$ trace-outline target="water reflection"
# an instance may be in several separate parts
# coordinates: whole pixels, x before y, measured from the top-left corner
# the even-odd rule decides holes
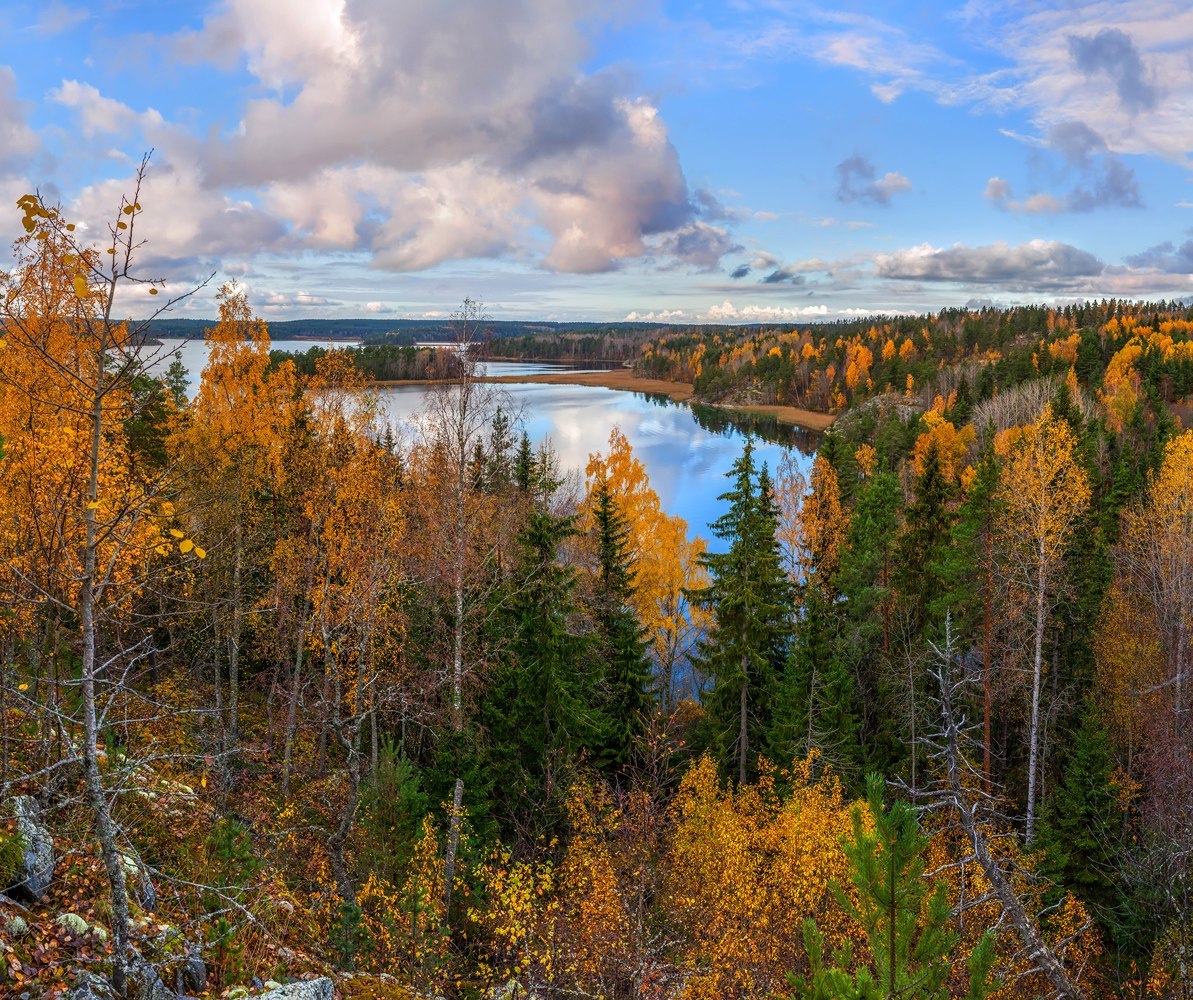
[[[611,427],[619,426],[644,465],[666,511],[686,519],[690,531],[710,538],[709,524],[723,512],[717,497],[728,487],[725,475],[740,452],[747,431],[758,439],[757,458],[775,470],[785,450],[793,449],[806,475],[817,445],[818,433],[782,425],[765,416],[731,413],[714,407],[676,403],[666,396],[593,387],[526,383],[501,385],[509,408],[535,442],[551,440],[564,470],[583,472],[591,453],[606,450]],[[425,412],[430,386],[407,385],[380,390],[385,411],[398,434],[410,439],[418,434],[417,422]],[[154,352],[158,360],[153,367],[164,372],[178,348],[189,373],[189,393],[193,398],[209,348],[203,341],[168,341]],[[526,362],[487,362],[486,369],[490,375],[522,375],[564,370],[566,366]],[[308,350],[316,341],[276,341],[272,347],[281,350]]]
[[[740,452],[747,430],[758,439],[757,457],[775,470],[785,450],[793,449],[806,473],[816,446],[816,433],[784,426],[769,418],[744,415],[742,420],[714,407],[692,407],[674,402],[667,397],[585,386],[529,384],[510,384],[501,386],[533,441],[550,440],[564,468],[583,471],[591,453],[606,450],[611,427],[619,425],[645,467],[665,509],[684,518],[693,532],[709,537],[708,525],[723,512],[717,498],[728,486],[725,475]],[[418,432],[415,425],[425,409],[429,387],[413,385],[383,390],[383,403],[392,421],[409,436]],[[507,374],[500,363],[490,363],[490,374]],[[558,370],[540,365],[539,371]]]

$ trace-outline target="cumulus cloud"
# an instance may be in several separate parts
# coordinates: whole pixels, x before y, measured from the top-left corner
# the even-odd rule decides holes
[[[686,316],[684,309],[666,310],[652,310],[645,312],[634,310],[625,315],[624,322],[671,322],[683,320]]]
[[[659,238],[655,243],[655,251],[701,270],[710,271],[716,269],[726,254],[741,252],[742,248],[725,229],[698,220]]]
[[[140,114],[124,103],[104,96],[92,85],[69,79],[50,92],[50,100],[71,109],[76,113],[83,136],[89,138],[105,135],[118,135],[123,134],[138,126],[149,127],[163,124],[162,116],[152,108]]]
[[[875,166],[865,157],[858,155],[842,160],[836,167],[838,180],[837,199],[842,202],[859,202],[877,205],[888,205],[895,194],[912,189],[907,177],[897,172],[887,172],[879,178]]]
[[[921,27],[909,16],[902,25],[890,20],[804,4],[778,3],[747,5],[757,13],[753,23],[727,30],[714,39],[719,50],[729,50],[744,60],[809,59],[854,70],[869,82],[875,98],[888,103],[909,92],[921,92],[942,105],[974,107],[999,114],[1022,108],[1044,133],[1053,125],[1075,120],[1095,123],[1115,154],[1153,154],[1188,164],[1193,149],[1193,61],[1188,57],[1193,40],[1193,12],[1187,0],[1075,0],[1063,3],[1017,3],[989,0],[966,3],[950,14],[969,38],[981,38],[998,60],[967,61],[962,50],[942,51],[924,43]]]
[[[266,204],[315,247],[369,250],[377,267],[405,272],[464,257],[535,253],[551,270],[584,273],[612,270],[628,259],[659,253],[707,270],[736,245],[717,223],[734,216],[711,192],[690,190],[665,124],[651,101],[631,96],[620,72],[580,70],[588,49],[580,25],[609,13],[597,0],[516,0],[499,6],[476,1],[444,6],[431,0],[312,0],[297,7],[287,0],[230,0],[200,30],[176,38],[176,49],[184,59],[216,59],[232,45],[262,86],[278,91],[249,101],[236,131],[204,144],[197,154],[208,187],[258,187]]]
[[[1127,110],[1134,112],[1155,108],[1158,96],[1155,86],[1147,80],[1143,60],[1132,39],[1127,33],[1117,28],[1105,28],[1090,36],[1070,35],[1068,39],[1069,50],[1078,69],[1088,76],[1103,74],[1113,80],[1120,101]]]
[[[220,269],[227,258],[239,258],[248,252],[292,249],[285,222],[253,202],[204,187],[193,170],[158,160],[152,163],[139,199],[146,209],[137,221],[137,237],[145,242],[138,260],[145,274],[186,282],[199,280]],[[120,198],[130,192],[127,181],[110,179],[85,187],[67,208],[70,216],[87,230],[102,232],[120,203]]]
[[[289,293],[279,292],[271,292],[261,296],[253,296],[254,301],[267,310],[287,310],[295,306],[304,307],[319,307],[333,305],[335,301],[324,296],[311,294],[303,291]]]
[[[1036,192],[1021,200],[1016,198],[1010,184],[1000,177],[991,177],[985,190],[985,197],[1007,211],[1023,214],[1054,214],[1062,212],[1088,212],[1105,207],[1143,207],[1135,173],[1117,156],[1110,152],[1102,136],[1082,122],[1066,122],[1051,128],[1043,145],[1061,156],[1066,171],[1075,177],[1071,189],[1059,195]]]
[[[1095,255],[1058,241],[1035,240],[1013,246],[1003,242],[973,247],[958,243],[944,249],[926,244],[875,256],[874,269],[876,276],[887,279],[986,285],[1047,290],[1072,285],[1076,280],[1100,275],[1106,266]]]
[[[1188,240],[1177,247],[1170,241],[1163,242],[1140,253],[1125,258],[1126,264],[1134,268],[1154,269],[1164,273],[1187,275],[1193,273],[1193,240]]]
[[[798,307],[746,305],[739,307],[729,300],[725,300],[721,304],[711,306],[704,317],[710,322],[719,323],[790,322],[827,316],[829,312],[828,306],[822,304]]]
[[[774,270],[761,279],[762,284],[778,284],[785,283],[799,285],[806,283],[805,275],[798,273],[794,265],[785,265]]]

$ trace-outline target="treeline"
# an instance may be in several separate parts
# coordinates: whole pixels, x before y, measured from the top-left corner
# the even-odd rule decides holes
[[[328,355],[332,353],[346,360],[361,374],[374,381],[395,381],[432,380],[458,377],[461,367],[459,355],[453,349],[419,348],[413,345],[377,344],[365,344],[358,347],[348,347],[332,351],[320,346],[297,352],[270,350],[270,362],[274,366],[290,365],[302,376],[311,377],[326,363]]]
[[[1113,300],[1057,308],[1030,306],[975,311],[955,309],[925,316],[908,316],[798,329],[734,328],[680,329],[648,340],[635,367],[645,375],[694,383],[698,399],[790,405],[840,413],[877,394],[959,389],[971,399],[983,399],[1039,375],[1062,374],[1072,365],[1083,384],[1096,386],[1115,353],[1128,346],[1142,344],[1145,354],[1138,365],[1147,388],[1169,402],[1185,397],[1193,387],[1193,356],[1186,343],[1193,307],[1179,302],[1135,303]],[[938,374],[944,368],[954,383],[940,387]],[[1175,353],[1165,346],[1175,342]]]
[[[1193,747],[1188,723],[1193,541],[1193,431],[1182,429],[1177,391],[1189,330],[1109,315],[1096,335],[1104,367],[1080,367],[1085,334],[1069,331],[1038,351],[1042,372],[989,396],[961,391],[964,365],[936,369],[939,396],[879,391],[836,424],[810,465],[791,450],[777,469],[759,466],[748,443],[725,484],[713,551],[667,513],[620,430],[578,476],[514,424],[499,386],[477,381],[474,356],[434,390],[416,431],[398,435],[348,352],[319,354],[308,371],[270,353],[269,331],[234,285],[225,286],[199,391],[188,404],[175,381],[149,378],[141,330],[107,320],[128,273],[120,228],[114,256],[80,245],[65,220],[30,195],[5,295],[0,397],[0,797],[0,958],[3,989],[63,994],[80,971],[79,991],[157,998],[176,986],[215,997],[259,980],[329,975],[345,997],[480,996],[719,998],[1187,996],[1193,841]],[[461,322],[466,343],[483,325],[469,302]],[[119,206],[118,222],[141,211],[136,196]]]

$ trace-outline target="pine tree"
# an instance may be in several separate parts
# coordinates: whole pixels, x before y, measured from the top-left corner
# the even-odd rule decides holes
[[[789,586],[782,568],[776,535],[777,517],[768,473],[764,467],[756,480],[752,440],[747,439],[743,452],[728,474],[734,486],[719,498],[729,503],[729,509],[711,526],[715,536],[730,546],[728,552],[705,555],[703,562],[713,578],[710,587],[691,596],[715,611],[716,625],[701,647],[700,665],[715,681],[706,703],[706,717],[725,764],[735,756],[739,781],[746,781],[751,754],[760,750],[770,723],[767,694],[773,689],[774,675],[784,658],[788,627]]]
[[[599,757],[602,765],[615,769],[622,767],[631,759],[635,745],[643,734],[654,705],[649,689],[651,677],[642,630],[632,609],[633,586],[632,579],[633,568],[627,550],[628,529],[617,509],[606,482],[602,480],[596,487],[594,513],[599,560],[595,607],[605,679],[605,745]]]
[[[851,947],[847,946],[833,956],[833,965],[825,967],[822,935],[813,919],[804,920],[803,933],[811,975],[792,979],[796,998],[807,1000],[949,1000],[948,982],[954,953],[961,937],[950,925],[952,916],[944,880],[924,878],[929,838],[920,830],[914,808],[905,802],[884,803],[882,778],[872,774],[867,781],[869,814],[873,817],[873,831],[867,831],[861,808],[854,808],[852,841],[843,845],[851,866],[850,879],[856,892],[856,903],[838,888],[838,903],[865,932],[871,963],[857,964]],[[968,960],[970,979],[969,1000],[980,1000],[1000,985],[989,980],[994,957],[993,934],[986,934]]]

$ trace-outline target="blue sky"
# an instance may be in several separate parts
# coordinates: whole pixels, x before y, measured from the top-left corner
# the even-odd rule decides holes
[[[1177,2],[798,3],[785,0],[646,4],[620,0],[252,0],[22,4],[0,9],[0,201],[36,187],[91,231],[102,232],[145,149],[154,151],[145,192],[143,268],[177,292],[212,273],[244,282],[257,309],[268,318],[443,315],[467,295],[484,301],[494,318],[810,321],[871,312],[928,311],[952,304],[1193,296],[1193,5]],[[210,290],[185,303],[181,315],[212,315]],[[124,305],[134,316],[148,307],[133,290]]]

